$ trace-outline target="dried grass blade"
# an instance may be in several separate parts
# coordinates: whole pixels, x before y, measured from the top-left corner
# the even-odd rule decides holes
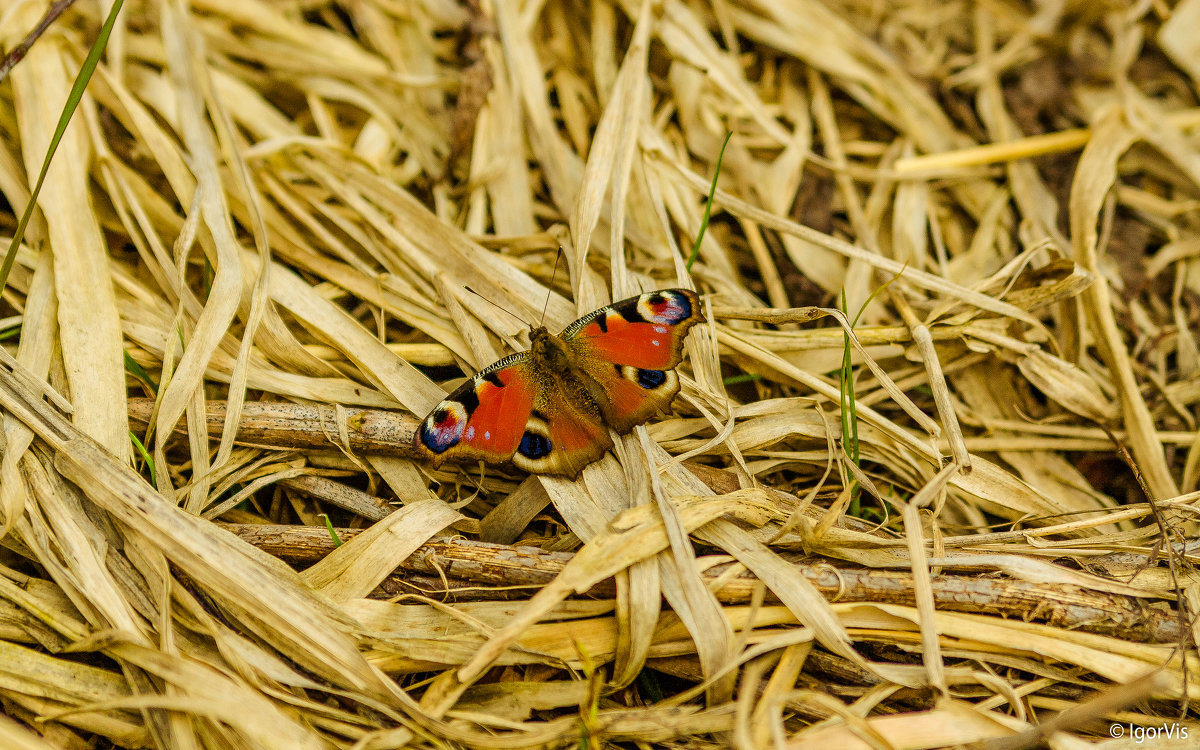
[[[1102,274],[1098,258],[1098,239],[1097,225],[1109,190],[1116,180],[1117,159],[1138,139],[1136,133],[1129,128],[1119,110],[1112,108],[1107,111],[1094,126],[1093,137],[1084,150],[1072,186],[1069,210],[1074,253],[1077,262],[1096,277],[1096,281],[1082,294],[1090,326],[1105,359],[1112,371],[1119,394],[1132,449],[1151,492],[1158,498],[1173,497],[1180,493],[1167,467],[1152,416],[1141,395],[1128,353],[1115,318],[1107,280]]]
[[[365,597],[397,566],[427,540],[463,516],[437,499],[428,499],[409,504],[391,514],[302,573],[301,578],[314,589],[336,601]]]

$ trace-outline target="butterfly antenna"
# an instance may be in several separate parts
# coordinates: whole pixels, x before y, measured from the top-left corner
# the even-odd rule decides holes
[[[469,286],[465,286],[466,291],[470,292],[502,312],[518,321],[522,326],[529,325],[526,321],[514,313],[476,291]]]
[[[552,273],[548,285],[547,295],[539,325],[544,325],[544,320],[548,307],[553,288],[553,284],[556,276],[558,265],[563,253],[562,245],[559,245],[555,258],[554,264],[552,268]]]

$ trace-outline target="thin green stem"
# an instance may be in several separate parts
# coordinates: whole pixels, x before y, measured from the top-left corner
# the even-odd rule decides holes
[[[701,244],[709,223],[718,180],[720,173],[726,148],[734,134],[730,131],[726,136],[718,156],[717,162],[706,203],[699,231],[687,262],[686,267],[689,272],[698,258]]]

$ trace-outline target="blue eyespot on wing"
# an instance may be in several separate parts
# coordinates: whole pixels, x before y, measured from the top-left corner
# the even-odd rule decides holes
[[[636,377],[639,385],[644,388],[650,390],[660,387],[667,379],[667,375],[665,371],[658,370],[638,369]]]
[[[547,436],[527,431],[522,437],[517,453],[523,457],[531,460],[535,460],[544,458],[550,454],[552,449],[552,444]]]

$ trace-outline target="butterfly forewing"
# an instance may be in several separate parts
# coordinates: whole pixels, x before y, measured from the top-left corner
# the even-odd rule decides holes
[[[453,392],[430,413],[418,428],[414,440],[415,449],[438,466],[448,457],[475,458],[496,462],[508,460],[519,447],[537,395],[538,384],[523,375],[528,353],[522,352],[502,359],[474,376]]]
[[[600,309],[577,321],[563,331],[562,337],[579,349],[586,349],[589,356],[605,359],[613,364],[628,365],[641,369],[664,370],[677,366],[681,359],[682,342],[689,328],[702,320],[698,296],[694,291],[683,289],[670,289],[651,292],[621,301]]]
[[[687,289],[670,289],[647,293],[615,303],[581,319],[564,331],[563,337],[576,355],[577,364],[599,387],[601,406],[610,425],[619,433],[626,432],[667,408],[679,390],[678,377],[674,370],[681,360],[683,341],[690,327],[702,320],[698,295]]]

